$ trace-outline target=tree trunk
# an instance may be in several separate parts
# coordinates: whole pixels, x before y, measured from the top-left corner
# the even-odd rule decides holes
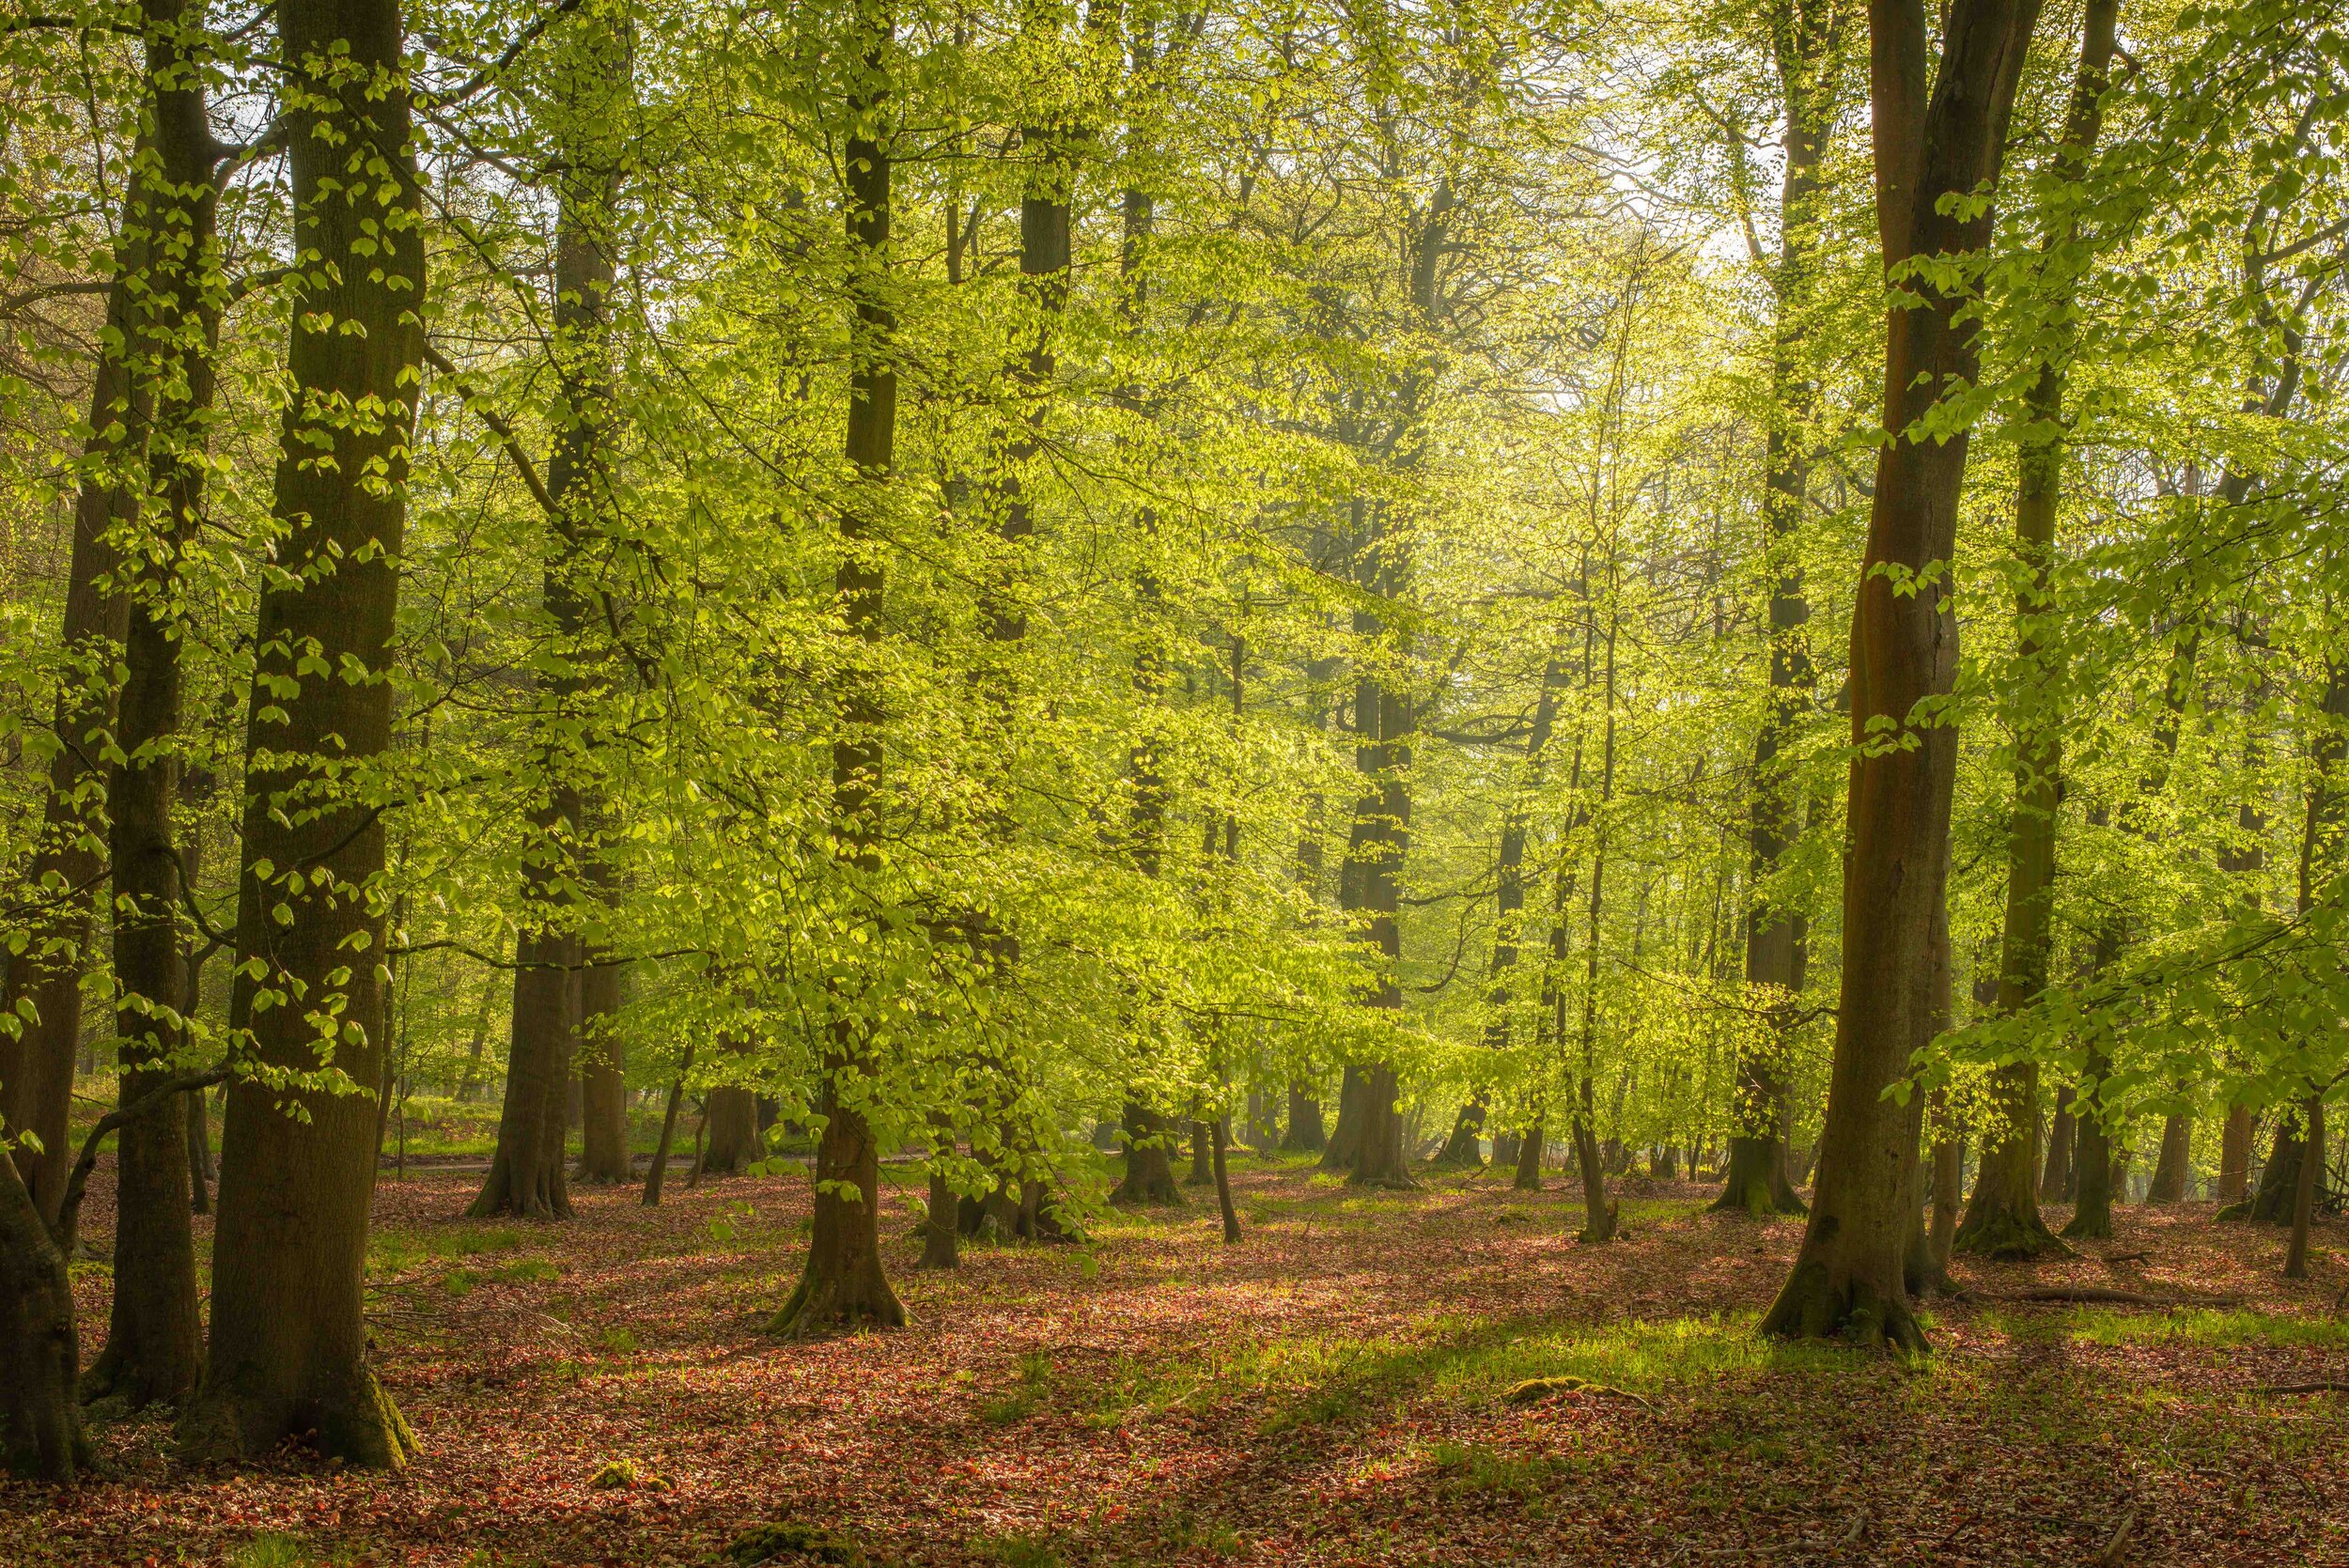
[[[93,1462],[81,1420],[75,1387],[78,1365],[77,1327],[67,1261],[12,1163],[0,1158],[0,1468],[23,1479],[57,1483],[70,1483]],[[60,1145],[61,1165],[70,1157]]]
[[[2100,1100],[2101,1086],[2111,1071],[2111,1064],[2099,1050],[2090,1048],[2075,1104],[2074,1214],[2061,1234],[2067,1239],[2108,1239],[2112,1235],[2111,1214],[2115,1151]],[[2099,948],[2118,947],[2111,932],[2099,933]]]
[[[1820,70],[1833,43],[1828,10],[1781,2],[1772,8],[1772,39],[1787,129],[1781,193],[1780,252],[1771,282],[1778,324],[1773,336],[1771,422],[1766,439],[1763,531],[1770,576],[1768,698],[1755,742],[1749,828],[1750,907],[1746,913],[1746,981],[1772,1018],[1766,1041],[1741,1041],[1736,1056],[1728,1168],[1714,1211],[1768,1215],[1807,1213],[1788,1174],[1784,1132],[1788,1113],[1786,1079],[1798,1025],[1808,926],[1803,910],[1773,905],[1767,887],[1799,831],[1797,780],[1783,756],[1810,706],[1816,676],[1807,639],[1811,613],[1799,550],[1808,489],[1811,427],[1817,411],[1804,323],[1814,275],[1819,165],[1830,129],[1832,101]]]
[[[2149,1205],[2174,1205],[2185,1202],[2190,1157],[2190,1145],[2193,1123],[2192,1118],[2184,1114],[2172,1114],[2165,1118],[2163,1132],[2156,1166],[2145,1199]]]
[[[1361,1136],[1362,1121],[1363,1076],[1361,1068],[1349,1062],[1343,1070],[1335,1126],[1325,1141],[1319,1168],[1326,1172],[1350,1171],[1357,1162]]]
[[[2310,1231],[2325,1151],[2325,1107],[2322,1094],[2310,1095],[2303,1103],[2302,1114],[2306,1126],[2306,1139],[2293,1188],[2292,1228],[2283,1273],[2287,1279],[2304,1280],[2309,1277],[2308,1261]]]
[[[1211,1126],[1213,1177],[1221,1220],[1223,1243],[1227,1245],[1237,1244],[1242,1239],[1241,1230],[1230,1188],[1227,1166],[1227,1135],[1223,1121],[1219,1118]]]
[[[143,211],[155,194],[146,179],[133,179],[127,190],[94,378],[74,511],[61,639],[64,668],[51,724],[55,752],[49,761],[39,832],[22,889],[32,897],[23,948],[0,969],[0,1017],[22,1022],[15,1032],[0,1027],[0,1125],[10,1137],[13,1161],[44,1224],[56,1221],[72,1156],[68,1144],[71,1100],[83,1025],[81,981],[92,939],[96,891],[108,875],[104,800],[105,763],[117,700],[113,666],[127,632],[128,601],[120,587],[119,547],[138,517],[155,378],[137,369],[154,349],[145,301],[151,225]]]
[[[705,1174],[739,1174],[764,1152],[756,1126],[755,1097],[751,1090],[727,1085],[710,1088],[705,1099],[705,1123],[708,1141],[699,1167]]]
[[[2230,1105],[2223,1126],[2220,1163],[2216,1196],[2221,1206],[2244,1203],[2248,1194],[2249,1162],[2253,1140],[2253,1120],[2250,1109],[2243,1105]]]
[[[1126,1163],[1124,1177],[1110,1196],[1112,1203],[1182,1206],[1185,1201],[1173,1173],[1170,1148],[1174,1135],[1167,1119],[1139,1102],[1128,1102],[1124,1111]]]
[[[542,1219],[567,1219],[570,1215],[564,1146],[572,1043],[577,1039],[581,1000],[578,938],[542,926],[524,931],[518,939],[508,1066],[496,1147],[489,1173],[468,1214],[474,1219],[506,1215]],[[561,808],[538,825],[549,836],[563,831]]]
[[[642,1206],[658,1206],[661,1202],[674,1145],[677,1120],[685,1094],[686,1075],[691,1071],[692,1052],[690,1045],[667,1094],[661,1127],[647,1172],[642,1198]]]
[[[958,1153],[951,1126],[941,1117],[934,1128],[927,1175],[927,1202],[923,1227],[924,1251],[919,1266],[926,1269],[952,1269],[959,1266],[959,1198],[949,1179],[948,1164]]]
[[[1291,1079],[1287,1091],[1288,1110],[1285,1128],[1280,1145],[1284,1152],[1319,1152],[1328,1144],[1319,1100],[1312,1094],[1301,1079]]]
[[[1957,635],[1947,582],[1968,443],[1963,431],[1944,439],[1909,433],[1952,380],[1971,384],[1978,365],[1973,326],[1958,318],[1964,300],[1918,276],[1893,279],[1908,305],[1888,311],[1884,422],[1852,639],[1852,738],[1856,750],[1849,772],[1841,1003],[1812,1210],[1802,1249],[1762,1327],[1767,1333],[1923,1348],[1923,1335],[1904,1299],[1909,1116],[1885,1094],[1929,1039],[1935,910],[1942,907],[1956,732],[1916,709],[1953,689]],[[1922,0],[1883,0],[1872,9],[1872,112],[1879,224],[1885,266],[1897,270],[1913,256],[1972,255],[1986,247],[1992,220],[1986,204],[1939,205],[1995,182],[2038,0],[1955,0],[1943,28],[1940,68],[1930,100],[1921,99],[1929,26]]]
[[[397,598],[408,455],[420,365],[424,270],[399,8],[395,0],[281,0],[296,249],[319,260],[298,279],[288,364],[297,400],[287,415],[273,511],[288,534],[261,600],[248,736],[237,979],[230,1019],[259,1068],[312,1072],[322,1056],[316,1012],[338,998],[343,1024],[325,1052],[352,1083],[373,1085],[381,1074],[383,1005],[374,955],[383,951],[383,921],[368,894],[385,867],[381,808],[341,784],[386,750],[394,690],[387,678],[345,679],[344,671],[387,673]],[[232,1084],[225,1124],[208,1375],[179,1429],[192,1460],[257,1459],[294,1436],[359,1467],[397,1467],[414,1449],[413,1436],[369,1368],[363,1312],[374,1110],[365,1095],[240,1078]]]
[[[201,14],[186,0],[148,0],[147,70],[155,92],[150,145],[156,186],[144,210],[148,326],[158,362],[148,489],[163,509],[137,536],[129,591],[116,761],[108,792],[122,1106],[136,1104],[173,1072],[187,1043],[183,1008],[189,994],[180,928],[184,863],[174,842],[172,814],[180,783],[174,746],[179,724],[181,683],[177,583],[180,553],[204,507],[205,434],[212,404],[218,323],[212,150],[200,66],[192,58]],[[123,1126],[117,1134],[117,1219],[110,1326],[105,1346],[81,1384],[84,1398],[123,1395],[133,1408],[182,1403],[197,1387],[204,1358],[191,1215],[194,1210],[184,1110],[174,1095]]]
[[[607,961],[590,962],[582,974],[582,1090],[583,1152],[580,1179],[596,1183],[622,1183],[632,1177],[622,1044],[616,1029],[616,1016],[620,1003],[620,965]]]
[[[2064,683],[2059,642],[2052,634],[2057,517],[2061,489],[2067,343],[2056,357],[2041,363],[2026,397],[2027,427],[2019,442],[2015,554],[2030,577],[2016,585],[2015,612],[2017,628],[2015,794],[2008,830],[2009,871],[1998,1006],[2009,1017],[2030,1006],[2046,987],[2061,789],[2061,716],[2053,703]],[[1993,1089],[2000,1111],[1995,1138],[1984,1138],[1974,1195],[1955,1240],[1960,1251],[2018,1259],[2061,1248],[2038,1213],[2038,1067],[2027,1060],[1997,1068]],[[2091,0],[2084,20],[2083,42],[2059,162],[2076,176],[2101,132],[2100,103],[2113,54],[2117,0]],[[2060,280],[2055,290],[2066,299],[2077,290]],[[2050,235],[2050,248],[2065,236]]]
[[[1513,1182],[1513,1190],[1538,1191],[1542,1187],[1541,1171],[1546,1146],[1546,1134],[1543,1118],[1537,1116],[1526,1129],[1519,1141]]]
[[[2075,1138],[2075,1120],[2072,1110],[2074,1092],[2069,1084],[2057,1091],[2043,1167],[2039,1196],[2042,1203],[2063,1202],[2070,1196],[2072,1186],[2072,1160]]]
[[[1184,1181],[1185,1186],[1208,1186],[1214,1182],[1210,1127],[1208,1122],[1194,1117],[1190,1123],[1190,1171]]]
[[[847,240],[861,260],[852,286],[856,297],[844,451],[856,475],[854,495],[839,515],[843,551],[833,583],[846,632],[867,657],[882,637],[883,576],[873,544],[887,509],[895,429],[894,319],[888,295],[894,95],[888,72],[894,20],[886,0],[861,0],[854,26],[863,47],[851,70],[844,157]],[[813,1229],[802,1281],[774,1320],[775,1330],[794,1336],[855,1326],[901,1327],[909,1317],[886,1278],[879,1247],[879,1147],[863,1108],[851,1096],[871,1082],[873,1044],[853,996],[842,994],[825,1043],[820,1106],[824,1121],[816,1154]],[[884,762],[880,704],[872,671],[860,664],[850,670],[832,753],[832,815],[835,850],[854,874],[868,877],[879,869],[872,816]]]

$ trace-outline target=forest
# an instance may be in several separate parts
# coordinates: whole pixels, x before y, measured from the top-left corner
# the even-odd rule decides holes
[[[2341,0],[0,0],[0,1563],[276,1568],[1252,1563],[2349,1564],[2349,1155],[2326,1127],[2349,1092],[2349,5]]]

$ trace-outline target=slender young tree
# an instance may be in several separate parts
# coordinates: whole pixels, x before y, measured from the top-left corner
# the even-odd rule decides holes
[[[2009,870],[1998,999],[1999,1012],[2012,1017],[2031,1005],[2047,985],[2061,788],[2062,657],[2053,626],[2056,531],[2064,466],[2065,395],[2077,287],[2068,274],[2050,288],[2057,343],[2041,359],[2025,400],[2015,512],[2017,664],[2014,800],[2008,831]],[[2039,1069],[2028,1057],[1995,1070],[1996,1116],[1983,1145],[1974,1192],[1954,1240],[1958,1251],[2018,1259],[2061,1248],[2039,1214]],[[2089,0],[2084,15],[2082,45],[2057,163],[2060,176],[2077,182],[2098,139],[2115,40],[2118,0]],[[2065,221],[2047,236],[2046,249],[2056,267],[2073,268],[2061,256],[2077,244],[2077,225]]]
[[[236,983],[229,1023],[253,1070],[233,1081],[225,1123],[208,1365],[202,1391],[180,1421],[181,1447],[192,1459],[255,1458],[297,1436],[356,1467],[399,1467],[415,1439],[371,1369],[363,1310],[366,1228],[374,1174],[374,1108],[364,1092],[381,1077],[383,917],[375,886],[386,863],[382,806],[350,786],[388,746],[393,690],[386,677],[397,599],[411,439],[423,356],[424,262],[405,52],[397,0],[285,0],[278,6],[297,254],[286,413],[272,510],[285,536],[261,595],[247,743]]]
[[[1768,697],[1755,742],[1749,831],[1751,887],[1762,891],[1778,871],[1799,829],[1800,787],[1784,757],[1817,680],[1809,645],[1810,603],[1798,549],[1810,491],[1810,430],[1817,410],[1804,318],[1816,275],[1822,163],[1835,112],[1832,82],[1847,14],[1843,5],[1776,0],[1769,11],[1771,43],[1785,124],[1778,251],[1770,280],[1777,318],[1772,340],[1770,424],[1766,438],[1763,527],[1770,577]],[[1787,1075],[1807,962],[1808,921],[1802,909],[1779,907],[1759,893],[1746,918],[1746,980],[1772,999],[1769,1035],[1739,1049],[1726,1176],[1714,1210],[1764,1216],[1805,1213],[1787,1169]]]

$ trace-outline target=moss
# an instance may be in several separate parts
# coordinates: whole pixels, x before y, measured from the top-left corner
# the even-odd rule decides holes
[[[737,1535],[723,1551],[723,1560],[741,1568],[783,1560],[795,1557],[845,1568],[866,1568],[872,1561],[862,1546],[849,1537],[823,1528],[798,1521],[787,1520],[757,1523]]]

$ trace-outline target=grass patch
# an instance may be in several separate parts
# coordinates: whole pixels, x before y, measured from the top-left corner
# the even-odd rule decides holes
[[[981,1556],[1006,1568],[1062,1568],[1064,1560],[1058,1548],[1049,1537],[1015,1532],[1003,1535],[981,1537],[972,1541],[972,1547]]]
[[[2349,1323],[2237,1310],[2191,1309],[2155,1313],[2095,1309],[2075,1312],[2066,1326],[2071,1339],[2108,1346],[2157,1343],[2187,1344],[2204,1347],[2265,1346],[2332,1349],[2349,1347]]]

